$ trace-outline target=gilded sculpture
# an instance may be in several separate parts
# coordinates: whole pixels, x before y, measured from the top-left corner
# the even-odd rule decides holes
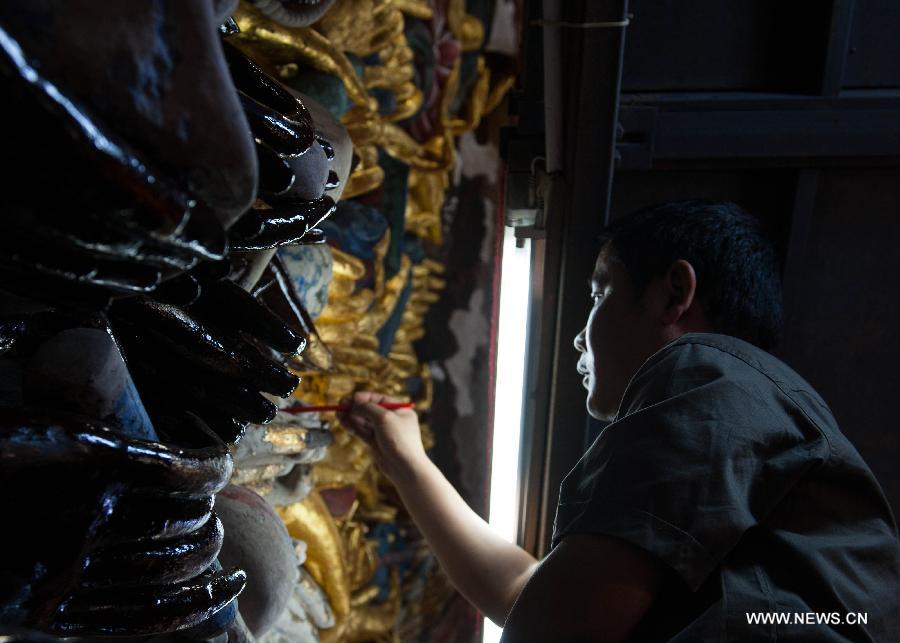
[[[114,6],[120,30],[82,50],[86,64],[68,63],[56,52],[77,47],[99,10],[89,2],[44,1],[31,6],[33,21],[61,34],[55,50],[26,30],[0,33],[9,103],[22,111],[20,120],[43,119],[33,130],[9,129],[7,152],[19,156],[25,184],[47,176],[37,150],[52,150],[72,168],[58,183],[90,205],[74,227],[57,189],[44,204],[10,202],[0,272],[3,307],[3,375],[28,375],[24,388],[4,391],[2,479],[6,485],[37,485],[36,467],[55,466],[56,481],[70,478],[75,507],[98,502],[109,522],[72,521],[61,529],[68,547],[55,549],[47,579],[22,568],[24,594],[0,605],[0,632],[7,625],[61,634],[146,635],[190,629],[194,638],[281,641],[399,640],[414,635],[452,594],[426,549],[400,516],[399,505],[362,444],[342,428],[333,413],[304,413],[302,406],[335,404],[362,388],[407,398],[426,416],[432,400],[431,376],[412,346],[424,333],[424,316],[444,286],[444,267],[426,252],[442,243],[441,214],[459,134],[474,128],[510,87],[510,78],[495,79],[480,55],[464,83],[461,54],[478,52],[485,30],[459,0],[242,1],[232,16],[215,14],[230,3],[200,3],[164,13],[149,1],[145,23],[166,19],[197,28],[191,59],[203,78],[193,79],[131,9]],[[118,39],[131,43],[142,92],[131,93],[135,117],[113,99],[131,86],[105,86],[100,74]],[[28,540],[49,518],[22,508],[22,551],[43,542]],[[83,381],[57,365],[70,358],[107,376]],[[139,73],[174,75],[178,91],[156,90]],[[65,469],[79,458],[102,474],[96,481],[84,468]],[[0,14],[3,28],[18,29],[22,16]],[[194,91],[214,76],[219,94]],[[261,539],[270,543],[268,550],[246,546]],[[423,422],[425,446],[434,440]],[[73,576],[70,558],[84,568]]]

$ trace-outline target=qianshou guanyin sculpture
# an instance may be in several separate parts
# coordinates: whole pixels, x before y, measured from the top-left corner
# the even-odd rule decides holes
[[[280,249],[278,255],[312,319],[309,347],[294,366],[302,381],[292,397],[298,406],[334,405],[359,389],[379,391],[415,401],[417,409],[426,414],[432,401],[429,369],[418,362],[412,343],[424,333],[424,315],[443,287],[443,266],[432,258],[442,242],[441,212],[456,157],[456,137],[478,125],[482,115],[495,107],[511,84],[509,75],[493,81],[485,59],[476,54],[485,30],[461,2],[337,0],[312,23],[303,21],[301,3],[277,0],[242,2],[233,15],[240,29],[233,43],[284,85],[326,105],[347,129],[353,146],[354,164],[335,215],[320,226],[329,242],[325,248],[305,246]],[[235,449],[235,479],[275,503],[292,537],[305,542],[305,574],[287,611],[262,641],[359,641],[421,635],[452,593],[403,519],[397,500],[375,469],[366,447],[344,430],[333,414],[299,412],[283,404],[270,425],[248,426],[246,439]],[[300,607],[317,601],[316,585],[329,601],[330,615]],[[329,447],[314,446],[326,426],[331,435]],[[429,445],[432,439],[426,424],[422,439]]]
[[[238,440],[248,422],[265,423],[275,415],[275,404],[260,393],[288,397],[299,381],[284,364],[306,345],[304,315],[283,304],[276,315],[252,293],[251,272],[268,261],[258,253],[287,243],[322,242],[314,226],[334,210],[326,191],[337,186],[330,143],[317,134],[303,105],[234,49],[221,43],[220,16],[211,2],[106,4],[50,1],[0,9],[0,73],[3,77],[5,181],[0,257],[0,473],[6,522],[0,574],[0,633],[25,636],[140,636],[183,630],[196,640],[240,634],[232,622],[247,574],[216,561],[226,533],[214,510],[215,496],[230,480],[233,464],[227,445]],[[265,295],[276,308],[284,293],[273,289]]]
[[[128,640],[284,643],[386,639],[413,632],[450,594],[361,443],[344,431],[332,413],[303,413],[303,406],[335,403],[362,387],[412,399],[423,413],[431,404],[430,376],[411,345],[424,331],[424,316],[443,286],[443,266],[430,257],[442,241],[440,213],[455,157],[455,140],[498,103],[510,79],[494,81],[478,50],[485,30],[459,0],[437,3],[420,0],[285,0],[98,3],[91,0],[37,0],[0,9],[0,73],[3,77],[5,181],[0,243],[0,506],[14,520],[0,556],[0,633],[27,640],[43,635]]]

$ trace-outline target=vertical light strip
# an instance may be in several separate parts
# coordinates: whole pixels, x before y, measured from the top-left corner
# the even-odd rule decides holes
[[[490,486],[489,524],[497,533],[510,542],[516,542],[518,518],[517,492],[519,480],[519,459],[522,419],[523,393],[531,264],[530,240],[525,240],[524,248],[517,248],[514,228],[505,227],[502,258],[496,365],[492,460]],[[501,629],[485,618],[483,632],[483,643],[494,643],[500,640]]]

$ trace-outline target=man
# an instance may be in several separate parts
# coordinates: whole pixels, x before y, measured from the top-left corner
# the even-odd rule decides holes
[[[507,641],[608,641],[641,640],[716,641],[888,641],[899,632],[900,550],[894,518],[872,473],[838,428],[826,404],[803,379],[765,351],[778,339],[781,323],[781,294],[774,254],[753,218],[731,203],[687,201],[642,210],[615,227],[599,253],[591,283],[593,306],[585,328],[575,340],[591,416],[612,421],[562,483],[551,552],[542,562],[499,538],[470,510],[423,452],[414,411],[388,411],[376,405],[384,397],[360,392],[342,422],[370,444],[377,463],[396,486],[406,506],[456,587],[489,618],[504,625]]]

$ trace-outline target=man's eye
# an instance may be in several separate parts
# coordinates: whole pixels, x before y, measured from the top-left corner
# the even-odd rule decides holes
[[[598,303],[603,296],[603,293],[595,292],[590,294],[591,299],[595,304]]]

